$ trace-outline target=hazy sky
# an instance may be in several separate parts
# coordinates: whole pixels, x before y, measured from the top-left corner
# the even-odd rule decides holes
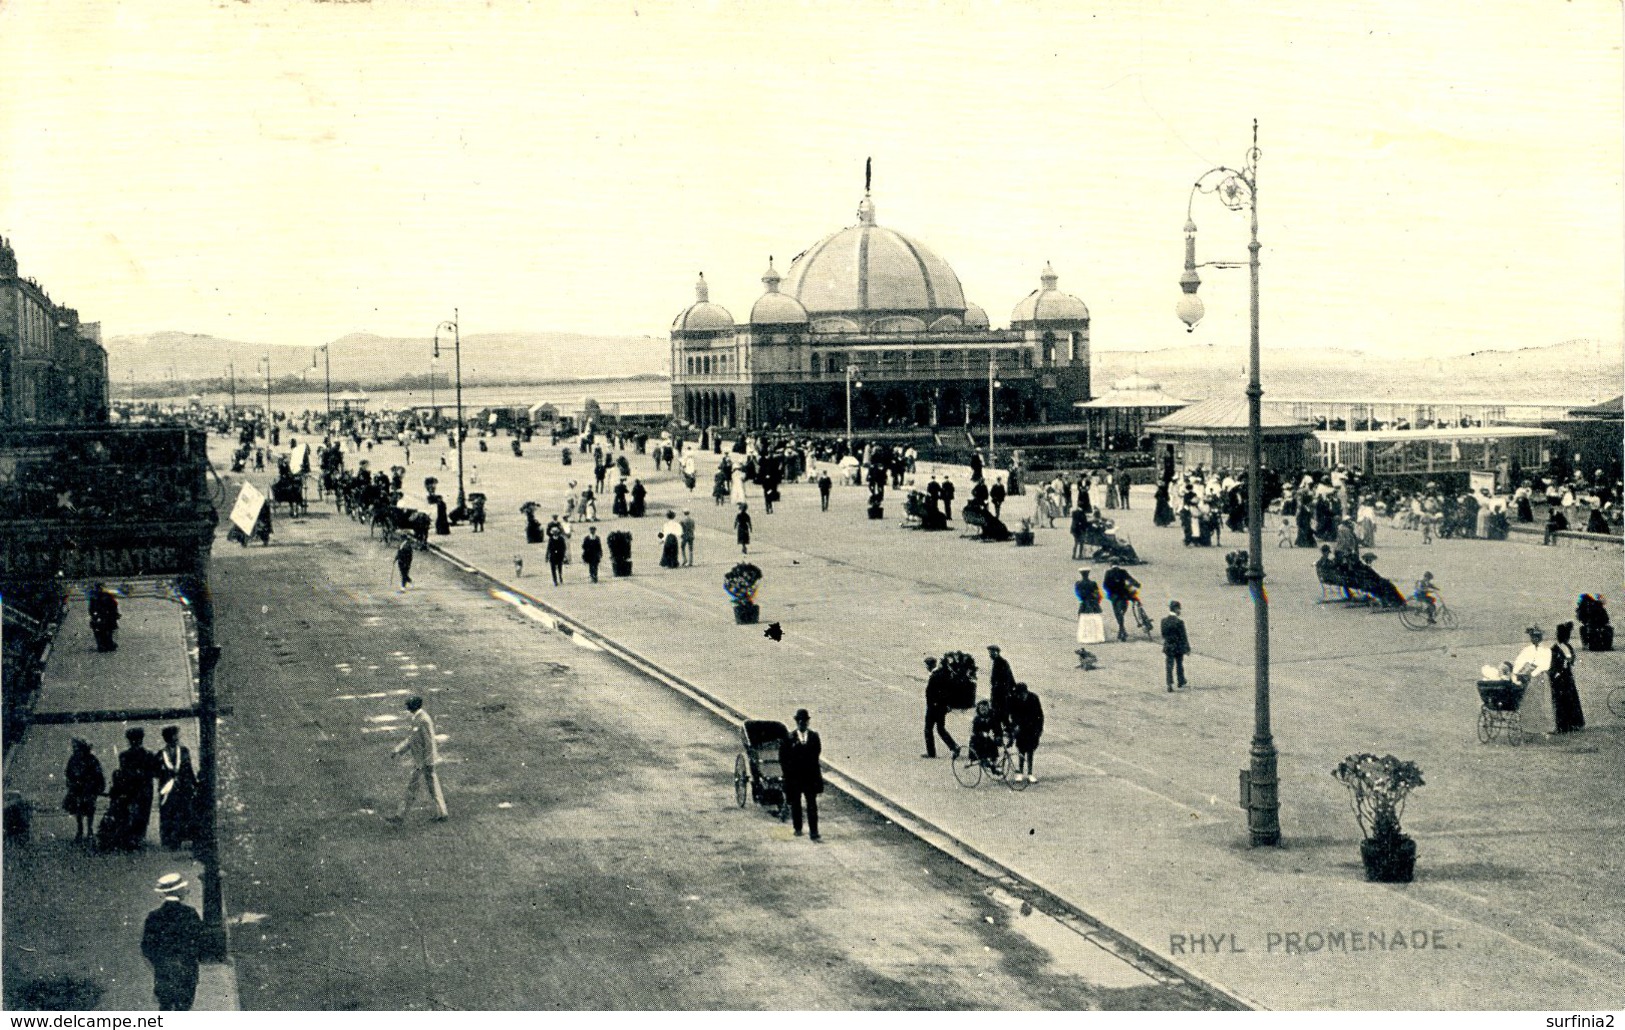
[[[1445,353],[1620,336],[1625,307],[1625,226],[1621,182],[1621,13],[1617,2],[1215,3],[1198,0],[992,4],[371,2],[4,0],[0,7],[0,232],[14,240],[24,270],[111,335],[172,329],[308,347],[353,331],[425,336],[458,305],[466,333],[522,329],[665,335],[703,269],[714,299],[746,318],[770,253],[778,265],[855,219],[865,157],[874,157],[877,219],[937,251],[999,326],[1051,260],[1065,288],[1089,304],[1097,349],[1154,348],[1188,340],[1173,314],[1189,184],[1211,165],[1241,163],[1259,118],[1263,343]],[[1239,342],[1246,334],[1246,270],[1204,272],[1208,317],[1194,338]],[[1245,258],[1245,221],[1210,197],[1197,199],[1199,259]]]

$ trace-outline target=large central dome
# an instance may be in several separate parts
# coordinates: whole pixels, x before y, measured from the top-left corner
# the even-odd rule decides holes
[[[904,234],[876,225],[873,201],[866,194],[859,208],[859,224],[833,233],[795,259],[783,281],[783,292],[799,301],[810,317],[845,315],[867,323],[880,315],[910,315],[931,322],[944,315],[964,316],[967,307],[959,279],[948,264],[924,246]]]

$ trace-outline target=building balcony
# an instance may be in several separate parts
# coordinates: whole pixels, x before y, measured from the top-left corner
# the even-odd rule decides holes
[[[174,427],[69,427],[0,428],[0,536],[13,540],[22,536],[71,530],[74,535],[150,524],[213,525],[217,517],[209,483],[204,431]]]

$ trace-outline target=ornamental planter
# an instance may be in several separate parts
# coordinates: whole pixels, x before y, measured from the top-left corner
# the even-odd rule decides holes
[[[884,510],[882,506],[870,506],[867,510],[869,520],[879,520],[884,518]]]
[[[631,576],[633,572],[632,551],[632,535],[629,531],[619,530],[610,533],[607,538],[607,548],[610,554],[612,575],[616,577]]]
[[[753,599],[763,576],[760,568],[748,562],[738,562],[724,575],[724,588],[733,606],[735,621],[739,624],[754,624],[758,621],[760,609]]]
[[[1034,545],[1035,541],[1035,535],[1033,531],[1029,530],[1018,530],[1012,536],[1017,547],[1029,547]]]
[[[1398,883],[1408,883],[1413,881],[1416,855],[1416,842],[1406,834],[1384,839],[1366,839],[1361,842],[1361,853],[1367,880],[1373,882]]]
[[[1372,882],[1407,883],[1413,880],[1417,843],[1401,831],[1399,820],[1409,791],[1424,785],[1420,769],[1412,762],[1401,760],[1392,755],[1380,757],[1367,752],[1348,756],[1333,771],[1333,776],[1350,789],[1357,818],[1365,837],[1361,844],[1361,853],[1367,880]]]

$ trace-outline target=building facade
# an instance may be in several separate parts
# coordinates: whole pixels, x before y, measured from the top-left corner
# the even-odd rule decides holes
[[[16,255],[8,240],[0,239],[0,425],[53,425],[107,421],[108,404],[107,354],[102,345],[99,323],[81,323],[77,310],[55,304],[38,281],[20,276]]]
[[[730,428],[792,426],[811,429],[986,425],[990,403],[999,424],[1065,422],[1073,417],[1073,404],[1090,398],[1089,312],[1081,300],[1057,289],[1058,276],[1046,265],[1038,288],[1015,306],[1008,329],[993,329],[983,308],[967,300],[954,269],[918,241],[877,224],[873,200],[867,190],[858,209],[858,223],[833,233],[795,258],[782,278],[770,259],[761,294],[743,324],[710,298],[703,272],[696,286],[696,301],[677,316],[671,328],[672,409],[676,416],[699,426]]]

